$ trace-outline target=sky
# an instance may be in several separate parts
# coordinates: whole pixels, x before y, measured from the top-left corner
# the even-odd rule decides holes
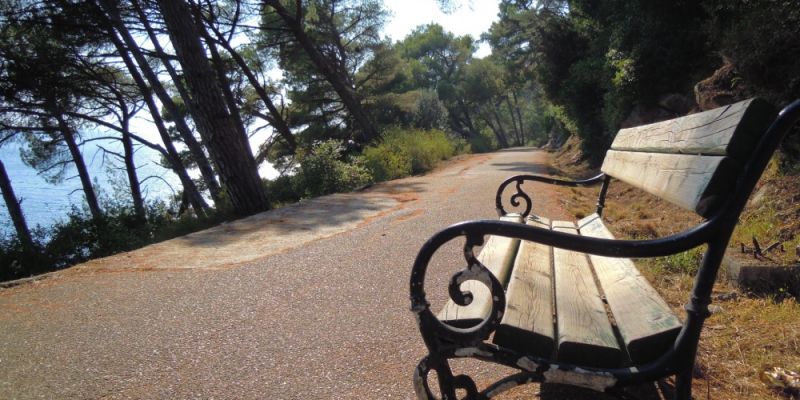
[[[443,26],[445,30],[449,31],[458,36],[469,34],[475,39],[479,39],[482,33],[487,32],[492,23],[498,19],[498,2],[491,0],[462,0],[458,2],[460,5],[457,10],[449,14],[443,13],[435,0],[384,0],[385,7],[392,12],[383,32],[395,42],[402,39],[418,26],[435,22]],[[489,45],[484,43],[479,48],[475,55],[477,57],[483,57],[491,53]]]

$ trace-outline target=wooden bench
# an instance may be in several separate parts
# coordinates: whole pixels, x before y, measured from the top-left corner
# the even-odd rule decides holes
[[[466,221],[444,229],[427,241],[419,252],[411,276],[411,303],[429,354],[418,364],[414,377],[416,395],[422,399],[434,398],[430,389],[429,372],[435,370],[441,397],[454,400],[459,389],[466,398],[489,398],[518,385],[530,382],[566,383],[624,397],[624,387],[675,375],[675,398],[690,399],[692,370],[703,321],[709,316],[710,293],[731,234],[745,203],[780,140],[800,117],[800,99],[776,115],[772,107],[761,99],[752,99],[721,108],[659,123],[620,130],[603,162],[600,175],[583,181],[568,181],[533,175],[518,175],[505,180],[498,189],[496,205],[501,220]],[[602,221],[606,193],[612,177],[703,216],[703,223],[684,232],[651,240],[616,240]],[[679,253],[703,245],[708,246],[683,318],[675,315],[628,257],[655,257]],[[568,186],[601,185],[596,213],[577,221],[555,221],[531,214],[533,200],[521,187],[528,180]],[[424,282],[428,262],[441,245],[463,236],[466,267],[453,276],[448,287],[450,300],[436,316],[425,299]],[[452,374],[449,360],[466,356],[515,368],[515,373],[479,391],[471,377]],[[507,213],[502,202],[512,184],[517,189],[507,201],[521,212]],[[472,250],[482,245],[479,256]]]

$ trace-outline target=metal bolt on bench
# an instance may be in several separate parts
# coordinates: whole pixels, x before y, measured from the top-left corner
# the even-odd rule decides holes
[[[620,130],[604,160],[600,175],[583,181],[569,181],[534,175],[518,175],[505,180],[498,189],[495,203],[501,220],[480,220],[457,223],[435,234],[421,248],[413,265],[410,282],[411,305],[429,354],[420,361],[414,373],[414,389],[419,399],[434,399],[428,380],[429,371],[435,370],[442,398],[456,399],[456,390],[465,391],[468,399],[489,398],[524,383],[541,382],[568,384],[624,397],[623,387],[675,376],[675,399],[690,399],[692,374],[701,328],[709,313],[711,291],[732,231],[754,187],[780,141],[800,118],[800,99],[792,103],[776,115],[773,108],[763,100],[751,99],[724,107],[663,122]],[[701,215],[704,221],[685,232],[650,240],[616,240],[606,228],[601,218],[612,177]],[[679,253],[703,245],[708,245],[686,308],[686,317],[681,321],[637,270],[630,258],[657,257]],[[551,220],[531,214],[533,202],[522,186],[527,180],[565,186],[601,185],[596,213],[576,222]],[[443,244],[463,236],[466,267],[452,276],[448,289],[450,300],[436,316],[425,298],[424,283],[428,262]],[[517,372],[480,390],[470,376],[453,374],[449,360],[469,357],[514,368]],[[523,210],[520,214],[506,213],[502,200],[507,189],[513,184],[509,205]],[[472,248],[483,245],[478,256]]]

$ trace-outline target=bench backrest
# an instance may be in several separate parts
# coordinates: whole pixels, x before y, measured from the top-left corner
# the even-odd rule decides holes
[[[730,194],[742,169],[751,156],[760,138],[775,118],[776,112],[767,102],[759,99],[751,99],[727,106],[667,121],[620,130],[606,155],[601,169],[604,173],[684,208],[694,211],[704,217],[710,217]]]

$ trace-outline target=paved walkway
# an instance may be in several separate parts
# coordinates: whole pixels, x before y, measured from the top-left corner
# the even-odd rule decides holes
[[[494,193],[500,181],[511,174],[544,171],[545,154],[528,149],[512,149],[496,153],[470,156],[430,174],[377,185],[364,192],[324,197],[127,253],[77,266],[44,280],[0,291],[0,398],[304,398],[412,398],[411,373],[425,350],[408,304],[408,281],[411,263],[423,241],[442,227],[465,219],[494,218]],[[444,304],[447,279],[463,265],[458,244],[435,257],[427,287],[435,308]],[[533,190],[535,210],[564,219],[548,188],[538,185]],[[465,361],[454,366],[477,374],[480,382],[489,378],[480,365]],[[509,396],[537,394],[540,388],[528,387]]]

